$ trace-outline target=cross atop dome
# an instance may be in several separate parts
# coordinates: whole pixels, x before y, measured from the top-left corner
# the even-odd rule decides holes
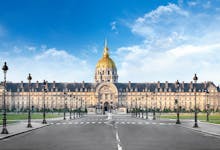
[[[105,39],[104,51],[104,55],[103,53],[104,57],[105,57],[109,56],[108,51],[109,50],[107,44],[107,39]]]

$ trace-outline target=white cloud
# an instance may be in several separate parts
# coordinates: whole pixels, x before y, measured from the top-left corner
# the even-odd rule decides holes
[[[218,68],[220,67],[220,57],[218,53],[220,49],[220,41],[218,37],[220,36],[220,30],[218,26],[220,22],[217,14],[210,14],[204,11],[197,12],[188,8],[185,9],[179,5],[169,4],[166,6],[160,6],[156,9],[138,18],[132,23],[130,25],[131,32],[138,36],[143,37],[143,41],[137,45],[124,46],[118,49],[116,59],[119,59],[118,64],[119,80],[126,82],[130,80],[137,82],[152,81],[158,81],[156,80],[173,82],[177,79],[184,80],[187,82],[191,81],[194,73],[198,73],[200,82],[201,81],[209,80],[218,83],[220,71]]]
[[[195,1],[189,1],[187,4],[190,6],[196,6],[198,3]]]
[[[38,61],[39,60],[47,58],[53,59],[51,58],[61,59],[68,60],[72,60],[76,59],[75,57],[69,54],[64,50],[58,50],[55,48],[52,48],[48,49],[41,54],[40,54],[35,57]]]
[[[211,1],[206,1],[203,5],[204,8],[206,9],[211,8]]]
[[[92,46],[91,50],[92,50],[93,53],[97,54],[98,52],[98,48],[96,46]]]
[[[33,82],[37,81],[37,80],[41,81],[46,80],[51,81],[55,80],[61,82],[72,82],[76,81],[80,82],[84,80],[93,81],[93,70],[91,70],[91,68],[90,64],[88,64],[86,60],[81,59],[69,53],[65,50],[59,50],[55,48],[49,48],[42,52],[28,56],[21,56],[13,57],[9,56],[5,57],[4,55],[4,61],[6,60],[8,63],[9,68],[8,75],[8,80],[11,81],[15,82],[19,82],[22,80],[26,82],[26,76],[30,73],[32,74],[33,78]]]
[[[32,46],[26,46],[25,48],[30,51],[35,51],[36,49],[36,47]]]
[[[118,33],[117,25],[116,21],[114,21],[110,23],[111,27],[111,30],[115,32],[117,35]]]
[[[13,49],[14,52],[17,53],[21,53],[22,51],[22,49],[17,46],[14,46]]]
[[[184,25],[185,26],[189,23],[185,21],[188,19],[190,20],[190,13],[187,11],[174,4],[171,4],[171,3],[166,6],[160,6],[156,9],[148,13],[147,13],[142,17],[138,17],[130,27],[132,32],[135,34],[143,37],[147,43],[153,45],[151,46],[156,47],[159,49],[170,48],[172,47],[169,47],[174,45],[174,43],[178,44],[180,42],[184,42],[186,38]]]

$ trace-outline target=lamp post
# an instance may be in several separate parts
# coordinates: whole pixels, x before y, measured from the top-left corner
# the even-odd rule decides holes
[[[2,69],[4,73],[4,83],[3,98],[3,120],[2,118],[3,122],[3,126],[1,134],[8,134],[9,133],[6,127],[7,126],[7,122],[5,121],[7,121],[6,114],[6,104],[5,100],[6,94],[5,95],[6,87],[6,75],[8,68],[7,64],[6,63],[5,61],[3,68],[2,66]]]
[[[140,114],[141,108],[140,100],[139,98],[139,102],[138,115],[139,119],[140,118]]]
[[[206,114],[207,112],[206,117],[206,121],[209,122],[209,111],[210,105],[208,101],[208,95],[209,93],[207,89],[206,92],[206,102],[207,100],[206,105]]]
[[[154,105],[153,116],[153,120],[156,120],[156,115],[155,110],[156,112],[155,107],[155,103],[154,101]],[[153,97],[154,99],[155,92],[153,92]]]
[[[179,94],[178,96],[179,88],[180,84],[178,80],[176,82],[176,88],[177,86],[176,90],[177,94],[177,99],[176,97],[175,103],[177,107],[177,119],[176,124],[182,124],[180,123],[179,114],[179,110],[180,112],[179,107],[179,101],[178,103],[179,99],[178,98]]]
[[[146,93],[146,119],[148,119],[148,100],[147,102],[148,95]]]
[[[82,117],[82,111],[81,113],[82,107],[82,98],[80,98],[80,109],[79,107],[80,111],[79,110],[80,115],[78,116]]]
[[[64,92],[64,107],[63,108],[64,116],[63,120],[66,120],[66,94],[68,93]]]
[[[75,101],[75,105],[73,113],[73,119],[75,119],[75,115],[76,107],[76,103]],[[73,96],[73,100],[76,101],[75,96]]]
[[[27,126],[28,128],[32,128],[31,121],[31,114],[30,101],[30,88],[31,84],[30,86],[32,78],[30,72],[27,78],[29,82],[28,83],[28,92],[29,90],[28,95],[28,99],[29,103],[27,104],[29,104],[28,109],[28,125]]]
[[[46,86],[46,82],[44,79],[43,84],[43,96],[44,100],[43,109],[43,122],[41,123],[46,124],[47,124],[45,117],[46,117],[45,112],[45,94],[47,91]]]
[[[136,98],[135,109],[135,115],[137,118],[137,100]]]
[[[72,113],[72,106],[71,99],[72,95],[70,95],[70,106],[69,111],[70,115],[69,119],[72,119],[72,115],[71,117]]]
[[[141,108],[142,118],[144,118],[144,110],[142,105],[144,98],[145,97],[142,97]]]
[[[78,96],[76,99],[76,114],[77,112],[76,117],[79,118],[79,114],[78,103]]]
[[[193,78],[195,85],[194,83],[194,88],[195,102],[195,107],[194,105],[195,113],[195,122],[193,127],[196,128],[198,128],[197,117],[197,112],[196,99],[196,85],[198,78],[196,74],[195,74]]]

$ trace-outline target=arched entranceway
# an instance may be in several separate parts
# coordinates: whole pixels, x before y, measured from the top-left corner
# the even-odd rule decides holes
[[[115,110],[118,103],[118,92],[116,86],[112,83],[103,83],[99,84],[96,88],[97,104],[97,105],[101,107],[101,111],[98,111],[103,113],[108,112],[112,112],[112,110]]]
[[[104,104],[104,109],[105,113],[107,111],[109,111],[109,107],[110,109],[109,104],[110,103],[106,102]]]

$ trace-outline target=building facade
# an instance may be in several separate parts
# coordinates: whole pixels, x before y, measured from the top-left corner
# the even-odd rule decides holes
[[[178,99],[178,104],[183,110],[188,111],[194,110],[195,102],[196,97],[196,105],[199,110],[204,111],[209,104],[211,110],[219,110],[220,106],[220,89],[213,82],[193,83],[194,82],[186,83],[182,82],[178,85],[175,83],[162,82],[148,83],[133,83],[129,81],[128,83],[119,83],[118,80],[117,68],[114,62],[110,57],[107,42],[105,44],[103,56],[98,62],[96,66],[94,79],[94,83],[88,83],[84,82],[78,83],[56,83],[55,81],[51,83],[47,82],[45,86],[39,82],[31,83],[31,87],[30,91],[32,109],[37,110],[41,110],[45,100],[46,108],[50,110],[61,110],[66,107],[72,110],[79,108],[83,109],[86,108],[95,108],[101,112],[105,111],[116,110],[120,107],[125,107],[129,110],[136,108],[147,109],[151,110],[156,109],[160,111],[168,110],[173,111],[175,108],[175,100]],[[21,82],[19,83],[8,83],[6,85],[6,105],[9,110],[18,111],[24,111],[28,105],[28,83]],[[2,95],[4,87],[0,85],[0,91]]]

